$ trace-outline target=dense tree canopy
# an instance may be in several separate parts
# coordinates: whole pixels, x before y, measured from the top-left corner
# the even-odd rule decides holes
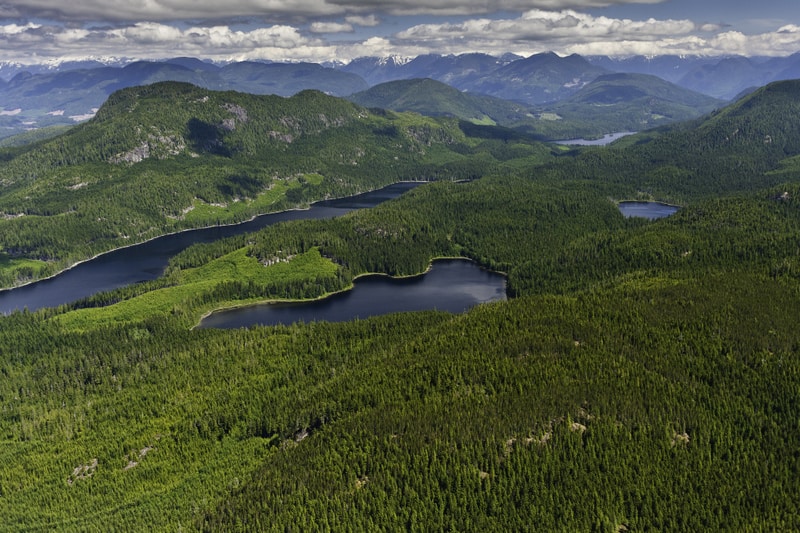
[[[296,221],[188,249],[174,258],[163,278],[53,309],[16,313],[0,318],[0,530],[375,530],[454,531],[799,530],[796,495],[800,489],[800,328],[800,183],[796,169],[800,134],[778,109],[796,119],[796,83],[769,87],[704,122],[638,137],[624,146],[570,152],[546,162],[547,148],[516,140],[473,136],[458,149],[487,163],[476,181],[425,184],[386,204],[329,221]],[[434,257],[462,256],[508,274],[510,301],[483,305],[461,315],[433,312],[405,313],[335,324],[319,323],[231,330],[193,329],[201,314],[218,307],[267,299],[316,297],[349,287],[354,277],[370,271],[401,275],[423,272]],[[643,178],[659,186],[649,193],[684,201],[678,214],[662,220],[625,219],[614,200],[645,195]],[[438,152],[438,173],[470,169],[450,152]],[[422,138],[448,130],[421,130]]]

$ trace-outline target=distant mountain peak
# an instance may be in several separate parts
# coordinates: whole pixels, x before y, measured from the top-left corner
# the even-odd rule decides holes
[[[378,64],[385,65],[389,64],[397,66],[401,66],[406,64],[413,60],[413,57],[404,56],[396,55],[391,55],[380,59]]]

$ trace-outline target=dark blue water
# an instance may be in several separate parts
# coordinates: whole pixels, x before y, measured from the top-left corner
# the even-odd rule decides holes
[[[100,292],[112,290],[138,282],[156,279],[162,274],[170,258],[193,244],[210,242],[223,238],[260,229],[269,225],[284,221],[303,219],[322,219],[336,217],[356,209],[368,208],[397,197],[421,183],[397,183],[382,189],[346,198],[315,203],[310,209],[288,211],[260,216],[250,221],[234,225],[211,227],[168,235],[140,244],[112,251],[80,264],[52,278],[14,289],[0,292],[0,314],[26,308],[31,311],[46,307],[53,307],[78,300]]]
[[[437,310],[460,313],[478,304],[506,299],[506,279],[501,275],[483,270],[474,263],[466,260],[440,260],[434,262],[429,272],[420,276],[398,279],[376,275],[363,277],[356,280],[353,289],[319,300],[304,302],[262,304],[215,312],[202,320],[198,327],[207,328],[237,328],[255,325],[272,325],[319,321],[338,322],[404,311]]]
[[[670,216],[679,210],[679,207],[657,202],[620,202],[618,206],[622,214],[626,217],[641,217],[653,220]]]

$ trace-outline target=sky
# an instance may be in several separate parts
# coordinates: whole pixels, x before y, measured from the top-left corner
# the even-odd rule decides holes
[[[248,60],[342,62],[365,56],[391,56],[412,57],[426,53],[457,54],[476,52],[500,55],[511,52],[522,56],[551,51],[563,56],[568,54],[621,56],[702,55],[787,56],[800,51],[800,2],[796,0],[765,0],[746,2],[735,0],[9,0],[0,0],[0,61],[33,64],[92,59],[154,60],[185,56],[222,62]]]

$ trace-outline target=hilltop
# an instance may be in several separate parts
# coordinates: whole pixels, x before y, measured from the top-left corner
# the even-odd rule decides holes
[[[498,124],[504,126],[524,120],[530,115],[528,106],[494,97],[460,91],[447,84],[427,78],[392,81],[374,86],[367,90],[353,94],[347,99],[366,107],[375,107],[399,111],[412,111],[429,116],[449,116],[481,124]]]
[[[680,87],[653,75],[616,73],[599,76],[571,96],[543,109],[539,116],[549,113],[552,130],[572,132],[572,138],[609,132],[645,130],[668,124],[690,120],[723,106],[726,102]]]

